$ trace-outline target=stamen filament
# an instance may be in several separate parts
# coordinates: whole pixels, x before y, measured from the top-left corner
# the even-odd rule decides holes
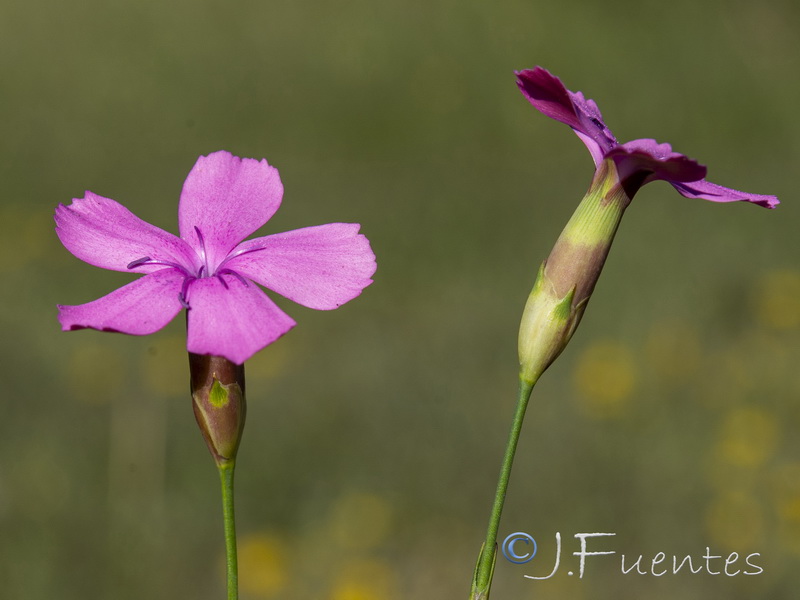
[[[233,258],[254,252],[265,250],[267,248],[261,247],[255,247],[251,248],[242,250],[235,250],[231,252],[221,264],[220,266],[224,265],[227,261]]]
[[[193,277],[193,274],[184,266],[178,263],[167,261],[151,259],[148,255],[135,260],[126,265],[126,269],[134,269],[144,265],[151,266],[161,266],[173,268],[183,273],[187,277]]]
[[[148,255],[143,257],[135,260],[129,263],[126,267],[128,269],[132,269],[147,263],[151,262],[151,259]]]
[[[234,270],[228,269],[223,269],[222,271],[218,272],[217,276],[221,278],[221,275],[231,275],[238,279],[245,287],[249,286],[249,281],[239,273]],[[223,282],[226,288],[227,290],[227,285]]]
[[[188,302],[187,295],[189,285],[197,278],[192,277],[188,277],[184,279],[181,291],[178,296],[180,302],[182,306],[188,310],[191,308]]]
[[[209,268],[207,254],[203,234],[197,226],[193,226],[198,239],[200,246],[200,257],[203,263],[200,271],[200,275],[202,278],[203,269],[210,273],[211,269]]]

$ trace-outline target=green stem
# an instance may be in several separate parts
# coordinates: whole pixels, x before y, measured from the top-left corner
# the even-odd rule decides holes
[[[224,461],[217,464],[221,480],[221,484],[226,553],[227,587],[227,600],[238,600],[238,567],[234,509],[234,476],[235,460]]]
[[[520,379],[518,398],[513,422],[504,456],[497,488],[489,522],[486,539],[483,545],[475,572],[471,598],[476,600],[488,598],[496,557],[496,543],[500,520],[507,490],[511,471],[524,417],[531,393],[536,381],[527,381]]]

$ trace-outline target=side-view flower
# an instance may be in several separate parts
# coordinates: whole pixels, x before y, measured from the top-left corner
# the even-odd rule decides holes
[[[682,196],[720,202],[743,201],[770,208],[779,204],[776,196],[745,193],[705,181],[706,168],[682,154],[673,152],[669,144],[660,144],[651,139],[638,139],[620,145],[605,123],[595,102],[567,89],[560,80],[541,67],[516,73],[518,87],[533,106],[546,116],[569,125],[587,147],[595,163],[595,169],[589,189],[557,240],[550,254],[541,265],[523,311],[518,338],[519,362],[519,393],[511,431],[504,456],[486,535],[474,572],[470,600],[486,600],[489,596],[496,557],[496,538],[515,453],[527,405],[534,386],[542,374],[562,352],[579,324],[603,267],[621,219],[635,194],[643,185],[656,180],[668,181]]]
[[[595,173],[589,190],[558,239],[550,255],[543,263],[523,315],[519,339],[521,374],[527,382],[534,382],[565,347],[581,318],[602,269],[621,218],[634,196],[643,185],[656,180],[668,181],[682,196],[720,202],[744,201],[769,208],[775,208],[780,203],[775,196],[742,192],[706,181],[706,167],[683,155],[672,151],[670,144],[660,144],[651,139],[638,139],[620,145],[604,122],[596,103],[579,92],[570,92],[560,80],[541,67],[517,72],[517,85],[529,102],[545,115],[570,126],[587,147],[595,163]]]
[[[73,306],[59,305],[59,319],[63,330],[87,328],[142,336],[160,330],[184,308],[188,311],[187,350],[194,354],[220,355],[239,365],[296,325],[255,283],[259,284],[305,306],[322,310],[334,309],[361,294],[377,267],[367,238],[359,233],[359,224],[335,223],[310,227],[243,241],[271,218],[281,204],[283,189],[277,170],[264,160],[242,159],[221,151],[199,158],[184,183],[179,206],[179,237],[141,220],[116,201],[88,192],[68,206],[59,205],[55,214],[57,236],[71,253],[89,264],[111,270],[141,273],[142,277],[92,302]]]

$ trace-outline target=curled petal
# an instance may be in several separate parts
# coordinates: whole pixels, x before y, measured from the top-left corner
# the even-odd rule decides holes
[[[87,328],[137,335],[146,335],[159,330],[172,320],[182,307],[179,296],[184,278],[181,272],[171,268],[167,268],[146,275],[92,302],[80,305],[69,306],[59,305],[59,320],[64,331]]]
[[[653,139],[640,139],[626,143],[611,150],[607,156],[615,161],[621,180],[633,182],[638,187],[654,180],[665,180],[671,183],[679,182],[696,181],[702,179],[706,173],[706,168],[695,161],[679,153],[673,152],[669,144],[659,144]],[[636,189],[628,190],[629,194],[635,193]]]
[[[603,160],[607,158],[614,160],[622,184],[628,196],[632,197],[641,186],[653,180],[665,180],[672,184],[680,194],[690,198],[699,198],[719,202],[745,201],[772,209],[779,204],[777,197],[769,195],[749,194],[721,186],[705,181],[706,168],[682,154],[673,152],[669,144],[659,144],[653,139],[639,139],[620,145],[605,124],[596,103],[580,94],[569,91],[560,80],[541,67],[536,68],[517,72],[517,85],[531,104],[546,116],[569,125],[588,148],[598,168]]]
[[[627,179],[633,172],[648,173],[641,184],[654,180],[665,180],[672,184],[680,194],[690,198],[699,198],[719,202],[745,201],[769,208],[775,208],[779,203],[777,196],[750,194],[727,188],[705,181],[706,168],[685,156],[672,151],[670,144],[659,144],[653,139],[641,139],[629,142],[611,151],[608,156],[613,158],[617,164],[621,179]]]
[[[228,274],[192,281],[188,291],[188,317],[187,348],[190,353],[222,356],[238,364],[242,364],[259,350],[270,344],[294,327],[295,322],[287,315],[253,283]]]
[[[690,198],[699,198],[717,202],[723,202],[744,201],[768,208],[773,209],[780,203],[776,196],[768,195],[751,194],[724,187],[704,180],[685,183],[681,183],[671,182],[678,192],[684,196]]]
[[[311,308],[323,310],[334,309],[359,295],[364,288],[372,282],[371,277],[376,269],[375,257],[365,236],[358,233],[360,226],[356,224],[333,223],[319,226],[310,227],[254,239],[241,244],[224,266],[256,281],[262,285],[298,303]]]
[[[206,264],[212,272],[236,245],[268,221],[280,206],[283,190],[277,169],[269,165],[266,160],[242,159],[224,151],[220,151],[199,158],[187,177],[181,195],[179,209],[179,228],[181,237],[192,245],[200,254],[205,253]]]
[[[583,94],[579,92],[575,93],[568,90],[559,79],[540,66],[530,70],[516,72],[518,86],[523,94],[534,107],[545,115],[570,126],[589,149],[596,165],[599,165],[606,153],[617,145],[617,140],[604,123],[600,112],[594,100],[584,98]]]
[[[55,212],[56,232],[63,245],[75,256],[92,265],[107,269],[126,272],[148,273],[162,269],[163,265],[147,263],[128,268],[134,261],[147,257],[153,261],[178,265],[188,270],[194,270],[197,257],[189,245],[178,237],[140,219],[116,201],[102,197],[87,191],[83,199],[75,199],[68,207],[60,203]]]

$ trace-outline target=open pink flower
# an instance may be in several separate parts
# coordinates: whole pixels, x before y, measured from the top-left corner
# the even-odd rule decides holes
[[[669,144],[658,144],[654,139],[638,139],[620,145],[604,121],[594,100],[584,98],[582,93],[569,91],[559,79],[542,67],[516,72],[518,86],[530,103],[544,115],[570,126],[587,147],[597,167],[606,159],[612,159],[616,165],[620,180],[630,199],[642,185],[655,180],[667,180],[683,197],[700,198],[717,202],[745,201],[772,209],[779,204],[777,197],[770,195],[751,194],[727,188],[705,181],[706,168],[681,154],[673,152]]]
[[[179,237],[141,220],[116,201],[88,192],[68,206],[58,205],[55,215],[57,236],[70,252],[87,263],[106,269],[145,274],[138,279],[92,302],[75,306],[58,306],[62,330],[89,328],[138,335],[150,334],[164,327],[185,307],[188,312],[187,350],[192,353],[222,356],[239,365],[296,325],[253,281],[305,306],[322,310],[334,309],[361,294],[377,267],[367,238],[359,233],[359,224],[333,223],[242,241],[270,219],[280,206],[283,189],[277,170],[264,160],[242,159],[221,151],[199,158],[184,183],[179,205]]]

